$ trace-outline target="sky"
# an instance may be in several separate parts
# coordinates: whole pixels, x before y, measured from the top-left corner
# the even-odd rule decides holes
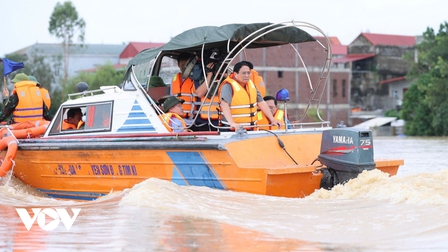
[[[187,1],[169,0],[71,0],[80,17],[86,22],[85,44],[127,44],[131,42],[146,42],[163,43],[181,32],[195,27],[212,25],[218,26],[230,23],[281,22],[294,20],[307,22],[317,26],[328,36],[338,37],[342,44],[348,45],[362,32],[411,36],[422,35],[428,27],[433,28],[437,34],[441,23],[448,22],[448,0],[372,0],[368,1],[356,0],[322,0],[318,1],[288,0],[207,0],[191,0]],[[50,17],[57,3],[61,3],[65,1],[51,0],[0,0],[0,7],[3,22],[0,26],[0,57],[36,43],[59,43],[60,41],[48,31]]]

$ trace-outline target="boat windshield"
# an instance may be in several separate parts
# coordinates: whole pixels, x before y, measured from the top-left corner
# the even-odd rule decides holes
[[[111,131],[111,124],[113,115],[112,110],[113,106],[113,102],[111,101],[109,102],[105,102],[87,105],[83,104],[78,106],[66,106],[62,107],[59,114],[55,117],[54,122],[50,131],[49,135],[71,134],[76,133],[83,133],[103,131]],[[70,117],[70,110],[81,110],[81,118],[82,123],[78,122],[73,122]]]

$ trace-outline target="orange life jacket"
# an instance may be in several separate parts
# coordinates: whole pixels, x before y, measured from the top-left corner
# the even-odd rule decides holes
[[[213,120],[217,120],[219,117],[219,104],[220,100],[218,94],[215,94],[212,98],[212,99],[207,98],[205,95],[202,99],[201,97],[201,102],[197,104],[196,109],[202,108],[200,109],[200,111],[196,111],[194,112],[199,113],[201,118],[205,120],[209,120],[207,119],[209,118]],[[201,108],[200,105],[203,104]]]
[[[73,124],[68,122],[67,119],[64,119],[63,121],[62,130],[76,129],[76,125]]]
[[[263,78],[259,75],[257,71],[253,69],[251,69],[251,74],[250,78],[254,84],[257,88],[257,89],[261,94],[263,98],[266,94],[266,87]]]
[[[14,84],[15,89],[14,89],[13,93],[16,93],[18,97],[18,103],[13,112],[13,120],[17,123],[21,122],[43,120],[43,101],[39,87],[37,87],[35,82],[29,81],[21,81]]]
[[[187,128],[187,127],[184,120],[179,115],[175,113],[169,113],[162,114],[159,116],[162,122],[165,127],[169,132],[173,132],[173,127],[171,126],[171,122],[173,121],[169,120],[174,117],[178,119],[182,122],[182,128]]]
[[[269,130],[270,128],[270,126],[266,126],[270,124],[269,120],[267,118],[262,111],[258,111],[257,117],[257,121],[258,129],[264,129]]]
[[[190,78],[185,79],[182,83],[182,75],[183,74],[179,73],[175,75],[174,75],[171,86],[171,93],[179,99],[182,99],[186,101],[182,104],[183,112],[185,113],[181,116],[184,118],[188,118],[192,115],[194,108],[194,99],[196,98],[194,81]]]
[[[63,121],[62,130],[76,129],[80,129],[83,125],[84,127],[84,121],[80,120],[78,123],[78,125],[74,125],[74,124],[68,122],[67,119],[64,119]]]
[[[224,84],[228,83],[232,86],[233,94],[231,104],[229,104],[231,113],[233,118],[234,122],[243,125],[255,125],[257,121],[257,90],[251,79],[246,85],[244,89],[237,81],[229,77],[225,79]],[[221,120],[221,123],[225,125],[230,125],[226,122]]]
[[[51,105],[51,100],[48,90],[42,87],[39,88],[39,89],[41,93],[42,98],[44,102],[48,109],[50,109]]]
[[[267,130],[278,129],[278,127],[276,126],[266,126],[270,124],[270,122],[269,121],[262,111],[259,111],[258,113],[258,117],[257,121],[258,129],[263,129]],[[276,115],[273,115],[276,119],[284,123],[285,123],[284,112],[283,110],[278,109],[275,114]],[[283,126],[279,129],[285,129],[285,125],[281,125]]]

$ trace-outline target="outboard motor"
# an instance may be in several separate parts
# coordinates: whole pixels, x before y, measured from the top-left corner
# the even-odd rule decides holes
[[[371,170],[375,168],[372,133],[371,131],[360,128],[345,127],[341,127],[324,131],[322,136],[321,149],[318,159],[322,164],[328,167],[328,170],[324,171],[324,177],[321,183],[321,187],[328,189],[339,183],[344,183],[353,178],[356,178],[363,170]]]

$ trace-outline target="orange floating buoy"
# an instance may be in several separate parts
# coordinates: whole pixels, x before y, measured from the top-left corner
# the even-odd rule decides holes
[[[8,129],[2,129],[0,134],[4,137],[9,135],[10,130],[17,139],[32,138],[39,137],[39,136],[44,134],[50,122],[51,121],[42,120],[40,121],[30,121],[14,124],[8,126]]]
[[[0,167],[0,177],[4,177],[8,171],[10,171],[12,167],[14,158],[15,158],[17,151],[18,147],[16,138],[13,136],[7,136],[0,140],[0,150],[2,151],[6,149],[7,147],[7,152]]]

